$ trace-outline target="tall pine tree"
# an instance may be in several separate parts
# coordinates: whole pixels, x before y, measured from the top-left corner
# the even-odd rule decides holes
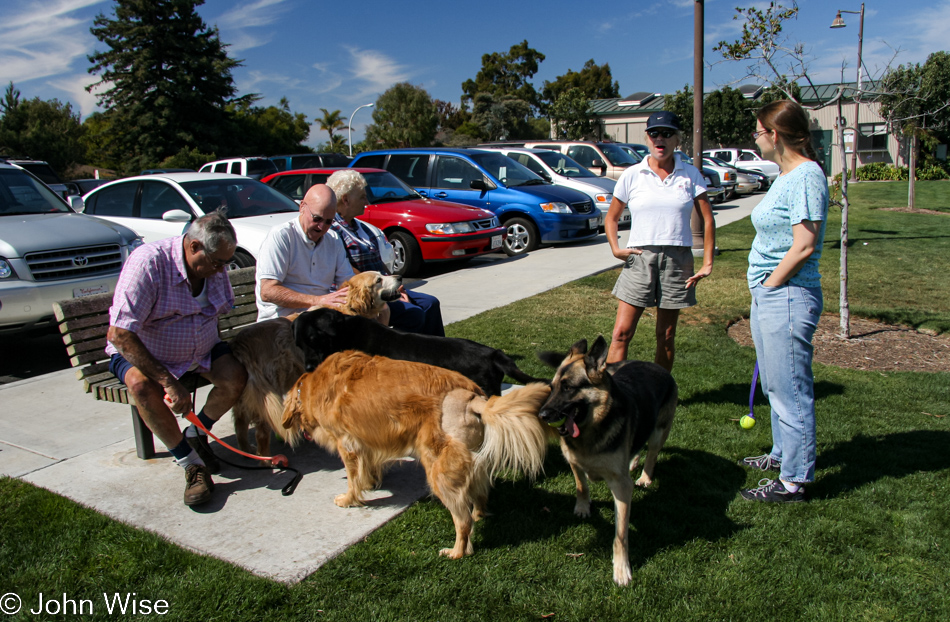
[[[102,126],[109,134],[102,142],[112,153],[100,155],[123,164],[124,169],[133,170],[154,164],[186,148],[209,153],[219,152],[228,133],[225,106],[234,96],[236,91],[230,71],[241,63],[230,58],[216,28],[209,28],[195,11],[205,0],[116,0],[113,16],[98,15],[90,32],[109,48],[88,57],[93,66],[88,72],[99,75],[100,81],[89,87],[90,92],[101,86],[105,90],[97,95],[110,121]]]

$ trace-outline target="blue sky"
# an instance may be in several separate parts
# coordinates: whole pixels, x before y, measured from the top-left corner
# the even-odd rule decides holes
[[[459,103],[462,82],[477,75],[483,53],[503,52],[523,40],[547,56],[533,80],[536,88],[571,69],[578,71],[588,59],[609,64],[623,96],[642,91],[670,93],[693,81],[693,0],[570,2],[559,0],[532,2],[481,0],[477,2],[439,2],[423,0],[336,2],[312,0],[209,0],[198,9],[206,23],[217,26],[231,56],[245,63],[233,73],[239,93],[261,93],[263,105],[275,104],[287,96],[293,111],[305,113],[311,122],[323,108],[342,111],[344,118],[397,82],[406,81],[424,87],[433,98]],[[0,0],[0,87],[12,81],[23,96],[68,101],[85,117],[96,109],[96,98],[83,90],[92,80],[87,55],[103,46],[88,32],[97,13],[112,15],[113,2],[92,0]],[[894,64],[923,62],[929,53],[950,48],[946,42],[950,24],[950,0],[866,1],[863,54],[865,67],[876,77],[893,59]],[[845,14],[847,29],[829,29],[837,9],[860,10],[861,2],[801,0],[799,18],[785,26],[789,41],[803,43],[810,59],[808,72],[818,84],[837,81],[846,62],[846,79],[854,79],[857,56],[858,15]],[[711,63],[721,58],[711,50],[719,40],[736,40],[742,25],[733,19],[736,6],[768,6],[768,2],[705,0],[705,60]],[[745,63],[719,63],[703,72],[706,91],[734,82],[744,76]],[[371,120],[371,109],[362,109],[353,120],[353,140],[358,142]],[[308,144],[315,145],[328,138],[313,125]]]

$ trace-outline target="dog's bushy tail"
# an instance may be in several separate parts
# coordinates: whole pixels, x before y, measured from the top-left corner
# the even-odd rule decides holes
[[[534,383],[515,389],[502,396],[493,396],[485,400],[478,398],[472,403],[472,409],[479,414],[485,427],[484,440],[481,447],[475,454],[476,464],[485,469],[493,476],[497,471],[509,469],[521,472],[533,478],[541,471],[547,447],[545,426],[538,417],[538,412],[550,393],[550,385]]]
[[[274,428],[291,447],[296,447],[303,435],[303,428],[301,420],[302,408],[300,392],[303,376],[294,383],[291,389],[286,395],[279,411],[273,411],[281,413],[279,420],[273,421]],[[268,416],[272,411],[268,407]]]

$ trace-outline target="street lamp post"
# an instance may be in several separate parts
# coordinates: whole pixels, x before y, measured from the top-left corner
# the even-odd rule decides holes
[[[858,63],[857,64],[857,91],[854,97],[854,129],[852,153],[851,176],[851,181],[857,181],[857,159],[858,137],[859,132],[858,125],[858,120],[860,100],[862,89],[862,58],[863,30],[865,6],[862,2],[860,11],[838,10],[836,17],[832,23],[831,28],[842,28],[847,26],[840,14],[845,13],[856,14],[860,15],[859,26]]]
[[[348,125],[348,133],[349,155],[352,159],[353,154],[352,149],[352,121],[357,111],[363,108],[370,107],[374,106],[374,103],[369,103],[358,107],[354,110],[350,117]]]

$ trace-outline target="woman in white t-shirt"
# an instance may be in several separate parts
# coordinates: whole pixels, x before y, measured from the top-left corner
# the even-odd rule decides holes
[[[655,362],[671,372],[673,366],[675,333],[680,309],[696,304],[695,285],[711,273],[715,244],[715,225],[711,206],[707,197],[704,176],[692,165],[684,162],[674,154],[681,141],[681,122],[672,112],[660,111],[650,115],[646,128],[646,140],[651,154],[639,164],[628,168],[618,180],[605,222],[606,235],[614,256],[626,261],[612,293],[619,301],[607,362],[626,361],[630,341],[646,307],[657,307]],[[701,270],[694,272],[690,221],[693,210],[697,210],[704,221],[704,260]],[[617,234],[619,219],[625,207],[629,208],[631,219],[630,235],[626,248],[620,249]]]

